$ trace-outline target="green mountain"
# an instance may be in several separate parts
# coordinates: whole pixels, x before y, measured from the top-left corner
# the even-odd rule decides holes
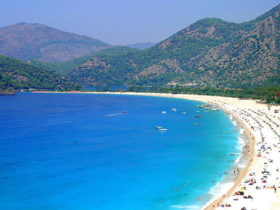
[[[0,94],[3,94],[20,90],[28,90],[32,89],[41,90],[66,90],[79,89],[79,85],[76,84],[64,78],[57,73],[45,70],[42,69],[15,59],[0,55]]]
[[[131,61],[131,57],[136,55],[141,51],[139,50],[127,47],[112,47],[114,48],[109,48],[101,51],[97,53],[91,58],[82,64],[67,73],[67,76],[71,78],[71,80],[76,81],[84,85],[94,85],[115,86],[120,86],[128,83],[128,76],[129,74],[133,75],[137,73],[135,70],[134,64],[130,62]]]
[[[36,59],[29,60],[27,63],[41,68],[46,70],[58,72],[59,74],[64,75],[70,70],[71,70],[82,64],[92,57],[94,55],[92,54],[88,55],[87,55],[77,58],[67,61],[56,63],[44,62],[40,60]]]
[[[23,61],[27,61],[31,59],[36,59],[47,62],[61,62],[66,61],[86,55],[94,53],[102,49],[109,47],[107,43],[88,37],[62,31],[40,24],[18,23],[18,24],[7,26],[0,29],[0,54],[19,59]]]
[[[191,25],[158,44],[150,48],[143,50],[130,50],[123,48],[117,52],[110,53],[116,49],[107,49],[105,53],[99,52],[80,65],[68,72],[68,76],[75,80],[87,85],[158,85],[173,85],[194,86],[203,87],[207,86],[214,87],[224,87],[239,88],[258,85],[278,75],[279,75],[280,37],[280,5],[261,16],[251,21],[239,24],[228,22],[214,18],[207,18],[199,21]]]

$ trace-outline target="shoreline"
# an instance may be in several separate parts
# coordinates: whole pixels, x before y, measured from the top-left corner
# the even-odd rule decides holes
[[[231,116],[239,122],[243,129],[248,139],[247,151],[245,155],[247,159],[246,165],[235,178],[232,186],[218,198],[214,197],[202,208],[206,210],[215,209],[224,209],[224,207],[230,207],[234,209],[240,209],[244,207],[247,209],[280,209],[280,188],[280,184],[279,180],[280,176],[279,170],[280,166],[277,165],[277,159],[280,159],[280,115],[277,110],[280,108],[274,105],[260,104],[253,100],[243,100],[236,98],[217,96],[193,95],[185,94],[152,93],[116,92],[44,92],[47,93],[65,93],[98,94],[125,95],[151,96],[160,97],[177,98],[198,101],[216,106],[223,110],[226,114]],[[244,155],[242,152],[241,157]],[[241,195],[238,194],[242,191]],[[264,199],[266,202],[262,202]]]
[[[244,129],[245,135],[248,139],[248,141],[246,145],[243,146],[248,147],[249,147],[249,151],[247,150],[245,154],[241,154],[240,158],[244,158],[243,157],[247,159],[245,167],[241,170],[239,174],[234,178],[233,186],[225,193],[218,198],[209,201],[203,208],[203,209],[207,210],[214,209],[220,205],[226,198],[230,197],[237,187],[242,181],[247,174],[250,166],[252,165],[252,162],[254,158],[254,153],[255,139],[246,125],[239,117],[234,114],[227,111],[218,106],[220,108],[227,114],[230,115],[239,122],[242,128]]]
[[[246,144],[249,148],[245,154],[242,153],[243,148],[241,148],[241,152],[240,159],[245,158],[247,159],[245,167],[242,169],[238,175],[234,177],[233,182],[233,186],[225,193],[220,193],[223,195],[221,195],[217,198],[213,198],[202,207],[202,209],[207,210],[216,209],[219,205],[220,204],[234,192],[237,187],[242,181],[247,174],[250,166],[251,166],[254,156],[254,152],[255,140],[252,134],[247,126],[236,114],[232,113],[228,110],[216,103],[212,101],[207,101],[200,98],[200,95],[192,95],[197,97],[199,97],[194,99],[189,97],[191,96],[190,95],[186,95],[178,94],[175,95],[171,94],[157,94],[153,95],[149,94],[136,94],[130,93],[127,95],[138,95],[153,96],[157,96],[173,98],[177,98],[189,100],[193,100],[209,104],[216,106],[222,110],[228,115],[232,116],[234,120],[235,118],[244,130],[245,134],[245,137],[249,139],[248,140],[247,144]]]

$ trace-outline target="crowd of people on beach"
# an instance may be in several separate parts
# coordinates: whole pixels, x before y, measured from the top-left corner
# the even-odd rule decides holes
[[[280,179],[279,165],[276,160],[280,160],[280,129],[279,118],[275,113],[269,112],[265,112],[265,110],[259,110],[237,108],[230,105],[219,103],[218,106],[232,113],[245,123],[255,141],[255,149],[251,152],[248,145],[246,148],[248,153],[249,161],[253,161],[252,166],[249,168],[248,173],[236,189],[234,193],[228,197],[222,200],[222,202],[212,206],[214,207],[212,208],[223,209],[227,208],[249,210],[262,209],[270,209],[269,204],[273,204],[273,201],[276,200],[278,192],[278,188],[280,188]]]

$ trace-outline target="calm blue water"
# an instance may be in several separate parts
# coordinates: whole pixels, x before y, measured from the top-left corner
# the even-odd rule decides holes
[[[223,112],[206,112],[196,107],[198,102],[175,99],[138,96],[100,95],[84,94],[20,94],[16,96],[1,96],[0,104],[0,209],[26,209],[30,210],[61,209],[135,210],[152,209],[174,209],[173,205],[200,206],[204,204],[208,191],[216,184],[210,180],[220,181],[224,177],[219,175],[229,169],[234,159],[229,153],[239,152],[237,139],[239,132]],[[160,132],[153,126],[161,126],[168,129],[167,133]],[[170,111],[173,107],[177,108],[177,112]],[[197,114],[201,115],[200,119],[194,118]],[[168,111],[165,115],[160,112],[164,110]],[[192,126],[198,122],[201,126]]]

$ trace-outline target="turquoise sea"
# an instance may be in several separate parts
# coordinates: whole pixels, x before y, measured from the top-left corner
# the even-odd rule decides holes
[[[20,209],[35,210],[71,209],[98,210],[153,210],[174,209],[183,207],[190,208],[201,208],[210,198],[209,191],[218,183],[224,179],[224,172],[229,170],[238,155],[232,157],[230,153],[240,154],[238,138],[240,134],[239,129],[235,127],[227,115],[221,111],[206,111],[196,107],[200,102],[168,98],[140,96],[110,95],[78,94],[35,94],[27,93],[14,96],[0,96],[0,210]],[[168,131],[160,131],[154,126],[161,126]],[[167,113],[161,114],[164,109]],[[176,107],[176,111],[171,110]]]

